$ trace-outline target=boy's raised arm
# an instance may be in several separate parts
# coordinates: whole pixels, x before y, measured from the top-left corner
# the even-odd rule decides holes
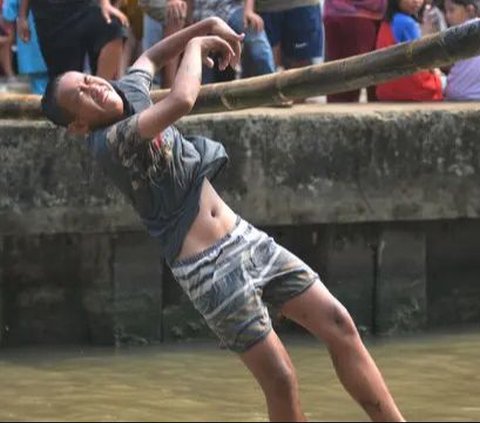
[[[238,34],[229,27],[223,20],[214,17],[203,20],[177,32],[170,36],[165,38],[144,52],[131,67],[143,69],[152,74],[154,74],[161,69],[164,65],[177,56],[182,54],[190,40],[194,38],[209,35],[216,35],[228,42],[235,53],[235,57],[232,64],[236,65],[240,57],[241,50],[240,43],[243,39],[243,35]]]
[[[229,42],[218,36],[206,36],[192,38],[185,47],[183,57],[170,93],[164,99],[140,113],[138,120],[138,131],[140,136],[145,139],[152,139],[166,128],[191,111],[196,101],[201,86],[202,70],[202,64],[212,67],[214,63],[210,56],[214,53],[220,56],[219,66],[222,71],[236,59],[236,53]]]

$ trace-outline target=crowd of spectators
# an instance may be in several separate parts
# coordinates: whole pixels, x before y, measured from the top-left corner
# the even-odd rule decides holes
[[[139,54],[166,36],[182,29],[191,23],[213,16],[221,17],[236,31],[245,33],[243,55],[238,69],[204,69],[203,84],[267,74],[287,69],[302,67],[321,62],[340,59],[409,41],[476,19],[480,16],[480,0],[2,0],[1,5],[0,38],[0,65],[4,82],[15,81],[19,75],[29,80],[31,93],[42,94],[48,80],[68,70],[85,70],[108,79],[118,79]],[[431,69],[373,87],[366,87],[367,101],[411,101],[480,100],[480,56],[457,63],[448,69]],[[167,65],[156,81],[161,87],[171,87],[179,63],[174,61]],[[327,102],[360,102],[360,90],[328,95]]]

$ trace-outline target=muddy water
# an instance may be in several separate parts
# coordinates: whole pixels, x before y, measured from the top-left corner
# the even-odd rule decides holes
[[[267,420],[262,394],[256,384],[234,355],[218,349],[212,344],[186,344],[114,350],[69,348],[0,350],[0,421],[59,421],[252,421]],[[428,421],[480,421],[480,333],[479,329],[478,333],[426,336],[378,342],[368,342],[369,349],[380,366],[399,405],[408,419]],[[324,347],[311,340],[286,339],[286,343],[298,371],[302,393],[302,403],[309,419],[320,421],[337,421],[366,420],[365,416],[346,394],[337,380]]]

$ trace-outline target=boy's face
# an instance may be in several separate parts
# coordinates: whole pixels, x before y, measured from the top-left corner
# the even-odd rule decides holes
[[[73,71],[66,73],[60,80],[57,93],[59,105],[67,110],[70,114],[74,116],[74,121],[70,124],[69,128],[76,132],[85,132],[98,127],[106,126],[122,119],[124,111],[124,107],[122,99],[109,82],[102,78]]]

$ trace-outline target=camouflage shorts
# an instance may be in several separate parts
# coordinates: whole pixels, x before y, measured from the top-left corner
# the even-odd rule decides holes
[[[284,248],[276,244],[274,240],[239,217],[233,231],[211,247],[196,256],[174,262],[172,266],[172,272],[196,308],[202,315],[209,326],[228,348],[239,353],[244,352],[267,335],[273,327],[264,301],[276,306],[281,306],[287,301],[303,292],[319,279],[318,275],[298,258]]]

